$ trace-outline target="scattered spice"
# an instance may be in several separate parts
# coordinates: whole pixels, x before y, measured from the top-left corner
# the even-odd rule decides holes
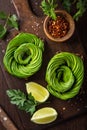
[[[69,30],[69,23],[65,18],[64,16],[58,15],[56,20],[51,20],[53,19],[49,20],[48,25],[48,31],[51,35],[52,37],[57,38],[61,38],[65,36]]]
[[[7,121],[8,118],[7,117],[3,117],[3,120],[6,121]]]
[[[70,105],[73,106],[73,104]]]
[[[63,106],[63,110],[66,110],[65,106],[64,108]]]
[[[6,50],[2,49],[2,53],[5,53],[5,51]]]
[[[2,112],[1,108],[0,111],[1,112]]]
[[[80,108],[77,108],[77,111],[80,111]]]
[[[87,106],[83,106],[86,108],[87,108]]]

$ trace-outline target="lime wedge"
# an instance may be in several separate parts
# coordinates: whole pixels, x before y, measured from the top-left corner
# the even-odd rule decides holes
[[[34,82],[28,82],[27,84],[26,82],[26,87],[27,93],[32,93],[32,95],[35,99],[36,101],[40,102],[44,102],[48,99],[49,95],[49,93],[47,89],[39,84]]]
[[[37,124],[47,124],[52,122],[56,120],[58,114],[56,110],[53,108],[49,107],[46,107],[42,108],[36,111],[33,115],[31,119],[31,121]]]

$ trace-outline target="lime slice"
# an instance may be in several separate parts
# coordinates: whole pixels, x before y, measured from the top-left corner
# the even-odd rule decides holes
[[[47,124],[52,122],[56,120],[58,114],[56,110],[53,108],[49,107],[46,107],[42,108],[36,111],[33,115],[31,119],[31,121],[37,124]]]
[[[28,82],[30,83],[26,83],[26,87],[27,93],[32,93],[32,95],[35,99],[36,101],[40,102],[44,102],[48,99],[49,95],[49,94],[48,90],[39,84],[38,84],[34,82]]]

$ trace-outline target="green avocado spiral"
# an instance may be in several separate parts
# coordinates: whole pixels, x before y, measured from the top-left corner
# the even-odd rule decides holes
[[[7,47],[3,60],[4,65],[7,71],[11,74],[20,78],[25,78],[29,77],[39,70],[41,66],[42,62],[42,54],[44,50],[44,44],[38,37],[33,34],[27,33],[21,33],[19,34],[14,38],[10,41]]]
[[[48,84],[47,87],[50,93],[58,98],[63,99],[61,100],[66,100],[72,98],[78,94],[80,89],[83,82],[84,76],[84,67],[82,59],[78,56],[75,55],[75,54],[67,52],[63,52],[59,53],[53,56],[53,58],[49,61],[46,72],[46,77],[45,77]]]

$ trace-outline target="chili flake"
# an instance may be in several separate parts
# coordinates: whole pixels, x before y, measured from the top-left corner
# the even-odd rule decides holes
[[[58,15],[56,20],[54,20],[50,19],[48,23],[48,31],[52,37],[57,38],[61,38],[65,36],[69,30],[69,23],[63,16],[59,15]]]

